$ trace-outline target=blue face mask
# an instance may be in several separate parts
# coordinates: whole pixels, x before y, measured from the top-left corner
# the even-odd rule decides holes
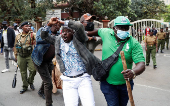
[[[124,40],[125,39],[129,36],[129,31],[127,31],[117,30],[117,35],[120,39]]]

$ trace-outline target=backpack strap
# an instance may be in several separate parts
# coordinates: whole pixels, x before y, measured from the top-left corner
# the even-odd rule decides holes
[[[126,42],[130,37],[128,37],[126,41],[122,43],[116,51],[116,52],[113,53],[117,56],[118,56],[123,47]]]

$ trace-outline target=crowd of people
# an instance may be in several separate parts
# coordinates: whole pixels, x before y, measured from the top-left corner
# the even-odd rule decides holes
[[[146,36],[144,40],[145,44],[146,56],[146,66],[149,66],[150,60],[150,55],[152,56],[153,64],[153,68],[155,69],[157,68],[156,57],[156,53],[158,53],[159,52],[159,48],[160,48],[160,53],[164,53],[163,50],[163,49],[167,48],[165,49],[169,50],[169,35],[170,33],[167,26],[164,33],[164,31],[163,28],[160,28],[160,32],[156,32],[158,31],[154,28],[150,29],[151,28],[147,28],[150,30],[145,29],[147,30],[146,32],[148,33],[144,36]]]
[[[120,55],[118,56],[118,60],[111,68],[108,74],[108,76],[105,81],[100,81],[100,88],[106,100],[108,106],[126,106],[129,99],[126,84],[126,80],[129,80],[132,90],[134,84],[133,79],[145,71],[145,65],[148,66],[150,62],[150,53],[152,54],[153,64],[155,69],[157,67],[155,54],[159,49],[160,44],[161,46],[161,52],[162,54],[165,47],[165,40],[167,45],[166,47],[168,50],[169,40],[169,35],[168,28],[166,28],[166,33],[164,33],[162,28],[154,37],[154,29],[150,29],[145,38],[146,62],[143,54],[143,50],[141,44],[134,38],[129,34],[129,30],[131,25],[129,19],[123,16],[118,16],[114,21],[114,28],[105,28],[95,29],[93,21],[97,18],[95,17],[97,16],[87,13],[80,16],[80,22],[76,22],[71,20],[62,21],[55,17],[51,18],[47,24],[47,25],[42,27],[34,34],[35,30],[29,22],[23,22],[20,26],[14,22],[13,29],[9,27],[7,21],[2,21],[2,27],[0,31],[1,49],[1,54],[5,53],[4,54],[6,67],[2,72],[3,73],[10,71],[9,62],[9,53],[10,55],[10,59],[17,63],[19,67],[23,84],[19,94],[25,93],[29,86],[33,91],[35,88],[34,83],[34,79],[37,70],[42,80],[42,84],[39,89],[38,94],[41,97],[46,100],[46,106],[53,106],[52,94],[54,86],[58,87],[56,83],[55,84],[56,79],[61,81],[60,84],[61,84],[59,89],[63,89],[63,94],[64,102],[65,106],[78,106],[79,102],[84,106],[95,106],[94,94],[93,93],[91,77],[94,66],[101,61],[93,54],[95,49],[98,44],[102,44],[102,60],[106,59],[113,54],[122,43],[125,43],[122,49],[124,52],[127,66],[127,70],[124,70]],[[59,73],[59,77],[55,78],[50,77],[56,72]],[[53,59],[55,59],[56,67],[58,64],[58,68],[54,67]],[[132,68],[133,62],[135,63],[135,67]],[[29,75],[27,75],[27,70],[29,70]],[[22,30],[18,30],[19,26]],[[51,71],[55,69],[59,71]]]

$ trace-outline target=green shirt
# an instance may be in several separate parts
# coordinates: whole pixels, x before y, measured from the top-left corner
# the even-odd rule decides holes
[[[125,59],[126,59],[127,69],[132,69],[133,62],[136,63],[141,62],[145,62],[145,57],[144,59],[143,51],[142,47],[138,41],[131,36],[129,34],[130,39],[127,41],[126,42],[122,50],[124,51]],[[111,29],[107,28],[103,28],[98,30],[98,34],[102,39],[103,43],[102,48],[102,60],[106,59],[107,58],[113,54],[115,52],[122,42],[120,42],[118,43],[114,35],[114,31]],[[126,83],[122,73],[121,75],[121,73],[123,70],[123,66],[120,54],[119,55],[118,60],[112,67],[109,73],[109,75],[107,79],[106,79],[109,84],[118,85],[124,84]]]

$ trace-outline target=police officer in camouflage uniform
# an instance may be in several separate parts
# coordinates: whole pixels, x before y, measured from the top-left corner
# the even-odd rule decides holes
[[[155,56],[157,49],[157,43],[158,43],[155,35],[154,37],[153,34],[154,30],[150,30],[149,33],[150,31],[150,35],[146,36],[145,41],[144,39],[145,44],[146,56],[146,66],[148,66],[150,62],[150,53],[152,55],[153,65],[154,70],[156,68],[157,68],[156,60],[156,56]]]
[[[157,44],[158,48],[159,51],[160,44],[161,46],[161,53],[165,53],[162,51],[164,49],[164,45],[166,33],[164,31],[163,33],[163,28],[160,28],[160,32],[157,33],[156,36],[158,39],[158,46]],[[156,52],[158,53],[158,51]]]
[[[166,32],[165,40],[167,51],[169,48],[168,49],[169,43],[169,34],[168,27],[166,27],[166,29],[165,34]]]
[[[36,75],[36,71],[33,64],[31,56],[32,51],[33,47],[33,43],[35,40],[36,33],[35,35],[35,33],[31,33],[30,31],[30,27],[28,22],[23,22],[21,25],[21,29],[22,27],[23,32],[17,35],[15,39],[15,45],[16,49],[15,54],[15,58],[17,59],[19,68],[20,68],[21,75],[23,83],[23,88],[20,92],[20,94],[22,94],[26,91],[27,91],[28,86],[30,85],[30,87],[33,91],[35,89],[33,84],[34,76]],[[29,76],[27,79],[27,68],[29,71]]]

